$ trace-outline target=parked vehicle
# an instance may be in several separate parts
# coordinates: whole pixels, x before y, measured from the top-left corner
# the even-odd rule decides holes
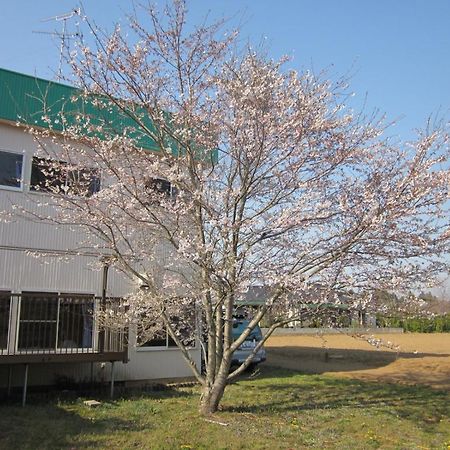
[[[259,326],[256,326],[249,335],[240,347],[234,352],[232,360],[232,365],[238,365],[244,362],[252,352],[256,346],[263,338],[261,330]],[[249,320],[244,320],[236,319],[233,323],[233,339],[236,340],[242,333],[249,324]],[[253,366],[266,360],[266,351],[262,346],[253,357],[251,365]]]
[[[231,365],[233,366],[237,366],[243,363],[252,352],[256,346],[263,338],[261,330],[259,326],[256,326],[252,331],[244,342],[233,354]],[[232,330],[233,340],[236,340],[242,333],[249,324],[249,320],[235,318],[233,321],[233,326]],[[249,367],[253,367],[257,364],[266,360],[266,351],[262,346],[256,354],[255,354]],[[202,353],[202,372],[205,373],[206,364],[204,355]],[[207,349],[205,345],[205,352]]]

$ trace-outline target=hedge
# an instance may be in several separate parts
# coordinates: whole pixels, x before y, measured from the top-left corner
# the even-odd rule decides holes
[[[445,314],[447,315],[438,316],[431,318],[403,318],[391,317],[377,316],[377,325],[383,327],[390,327],[403,328],[404,331],[409,332],[420,332],[424,333],[443,332],[450,332],[450,314]]]

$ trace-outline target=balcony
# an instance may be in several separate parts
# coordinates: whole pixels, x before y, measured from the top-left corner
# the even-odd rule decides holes
[[[20,294],[12,294],[8,292],[0,292],[0,364],[63,362],[127,361],[126,329],[116,327],[100,327],[97,322],[95,313],[104,308],[119,307],[121,299],[113,298],[103,299],[88,295],[24,292]]]

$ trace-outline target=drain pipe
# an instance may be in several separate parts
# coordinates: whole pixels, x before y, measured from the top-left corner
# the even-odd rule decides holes
[[[106,257],[102,257],[103,268],[102,285],[102,291],[101,306],[100,308],[103,313],[106,309],[106,298],[108,279],[108,272],[110,264],[110,258]],[[105,331],[103,327],[102,327],[99,333],[99,352],[103,354],[105,347]]]

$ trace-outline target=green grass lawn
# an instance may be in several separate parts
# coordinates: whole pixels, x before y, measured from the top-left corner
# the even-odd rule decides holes
[[[263,367],[258,377],[244,378],[228,388],[221,411],[210,419],[219,423],[208,421],[198,415],[198,387],[147,392],[124,397],[112,402],[104,400],[99,408],[89,408],[83,404],[84,397],[70,400],[58,399],[43,400],[38,396],[30,396],[30,402],[25,408],[15,405],[0,405],[0,449],[100,448],[121,449],[238,449],[242,448],[287,449],[317,448],[346,449],[450,449],[449,394],[424,387],[379,384],[345,380],[322,376],[303,375],[285,370]]]

